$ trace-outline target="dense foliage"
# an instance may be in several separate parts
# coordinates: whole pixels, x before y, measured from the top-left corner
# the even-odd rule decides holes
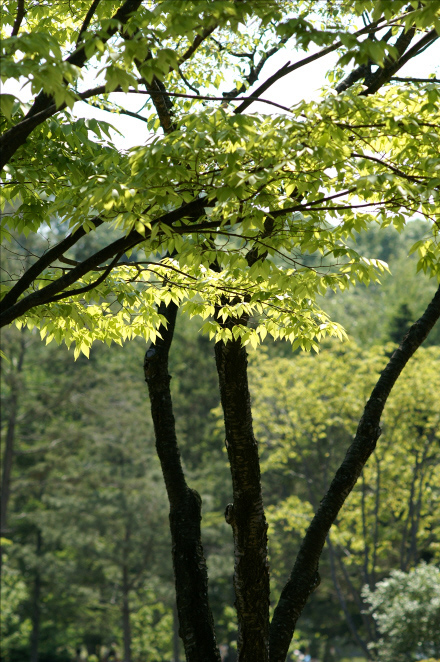
[[[138,335],[152,339],[160,322],[155,306],[161,299],[178,301],[189,315],[199,315],[206,321],[202,329],[211,336],[227,339],[231,332],[210,316],[220,304],[220,320],[252,313],[255,323],[249,328],[236,324],[234,334],[254,346],[269,333],[311,349],[323,336],[343,333],[314,301],[317,293],[375,279],[385,265],[346,246],[347,236],[377,222],[402,229],[408,217],[418,213],[435,221],[438,210],[438,84],[394,83],[379,90],[388,65],[388,77],[437,38],[439,2],[357,2],[264,1],[186,0],[184,15],[179,2],[95,1],[85,17],[86,2],[25,5],[24,17],[12,2],[3,13],[2,77],[31,85],[31,103],[20,103],[12,94],[3,95],[4,200],[11,201],[3,238],[14,240],[14,232],[35,233],[49,225],[57,229],[59,244],[29,267],[32,257],[5,281],[3,321],[38,325],[47,338],[72,344],[87,355],[94,338],[111,342]],[[290,43],[293,50],[320,48],[321,52],[278,70],[265,86],[334,50],[340,57],[320,102],[304,101],[271,115],[243,114],[252,101],[232,105],[257,80],[267,59]],[[78,100],[88,100],[110,111],[125,112],[115,89],[142,99],[144,124],[143,145],[123,153],[111,143],[108,123],[76,118],[71,109]],[[432,275],[438,274],[437,224],[432,225],[434,235],[419,242],[420,268]],[[344,65],[357,65],[354,87],[344,81]],[[82,240],[85,256],[72,262],[67,251]],[[311,269],[300,256],[315,252],[322,255]],[[93,234],[99,234],[101,251],[94,251]],[[422,38],[405,51],[417,32]],[[365,90],[359,85],[364,73],[368,81]],[[372,22],[361,28],[361,15]],[[166,277],[167,288],[157,287]]]
[[[381,638],[377,645],[378,657],[381,662],[405,662],[409,660],[440,656],[440,602],[439,597],[440,585],[439,568],[423,564],[408,573],[396,570],[392,571],[389,577],[378,583],[374,591],[365,588],[364,595],[370,606],[370,610],[377,622]]]

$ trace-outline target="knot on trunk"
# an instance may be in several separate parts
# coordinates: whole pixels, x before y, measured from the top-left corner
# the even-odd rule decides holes
[[[232,503],[228,503],[226,507],[225,512],[225,518],[226,522],[232,526],[235,520],[234,511],[234,507]]]

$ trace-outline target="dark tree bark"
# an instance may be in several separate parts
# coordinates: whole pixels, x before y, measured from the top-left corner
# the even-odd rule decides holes
[[[170,388],[170,376],[168,372],[168,357],[173,335],[177,311],[177,306],[172,302],[167,308],[163,303],[159,308],[159,313],[167,319],[167,326],[161,326],[160,331],[162,338],[153,343],[146,353],[144,367],[151,403],[151,408],[156,440],[156,447],[163,473],[170,506],[170,525],[172,541],[172,553],[176,587],[177,607],[180,625],[180,636],[183,642],[187,660],[191,662],[220,662],[220,656],[216,641],[212,614],[209,606],[207,569],[202,546],[200,526],[201,516],[201,499],[198,493],[188,487],[183,471],[176,435]]]
[[[366,405],[353,442],[348,451],[317,511],[307,531],[302,543],[289,579],[282,592],[273,617],[270,630],[270,662],[285,662],[288,650],[297,621],[310,595],[319,583],[318,569],[320,556],[328,533],[346,499],[352,490],[364,466],[374,449],[381,433],[380,419],[391,390],[408,361],[428,335],[440,316],[440,286],[433,299],[420,319],[413,324],[383,371]]]
[[[267,662],[269,653],[269,571],[267,557],[267,525],[264,512],[261,486],[258,447],[253,431],[250,398],[247,377],[247,353],[239,341],[218,342],[215,347],[216,359],[225,424],[227,450],[231,471],[234,503],[227,506],[225,516],[233,531],[234,541],[235,569],[234,573],[235,603],[238,620],[238,659],[242,662]]]

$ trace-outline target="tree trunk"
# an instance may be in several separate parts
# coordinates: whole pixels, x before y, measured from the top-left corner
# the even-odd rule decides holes
[[[270,630],[270,662],[285,662],[289,647],[297,621],[312,591],[318,586],[320,581],[318,571],[320,557],[329,531],[346,499],[352,490],[363,468],[374,449],[381,433],[380,420],[387,400],[396,381],[409,360],[428,335],[440,316],[440,286],[433,299],[422,316],[410,329],[384,369],[366,405],[353,442],[348,451],[317,511],[304,537],[289,579],[282,592],[274,613]]]
[[[39,645],[40,617],[41,617],[40,605],[41,585],[41,577],[39,565],[39,558],[41,553],[42,539],[41,532],[39,529],[37,532],[36,552],[37,558],[37,565],[35,571],[33,596],[32,597],[31,613],[32,629],[30,639],[30,662],[38,662],[39,653],[38,649]]]
[[[371,660],[371,656],[366,642],[361,637],[357,629],[349,610],[337,576],[335,560],[336,554],[332,544],[330,534],[327,537],[327,542],[329,553],[330,566],[332,581],[341,607],[347,624],[354,640],[362,650],[367,660]]]
[[[7,523],[8,505],[10,494],[10,488],[14,449],[15,433],[16,424],[20,389],[19,378],[23,368],[25,349],[24,329],[22,329],[20,335],[20,346],[16,371],[12,376],[11,393],[7,423],[7,427],[5,443],[5,447],[2,465],[1,504],[0,517],[1,527],[0,531],[1,537],[7,537]],[[0,574],[2,565],[2,549],[0,544]]]
[[[128,568],[125,563],[123,566],[123,591],[122,614],[123,635],[124,653],[124,662],[131,662],[131,633],[130,614],[129,595]]]
[[[179,633],[183,641],[187,662],[220,662],[220,656],[216,641],[212,614],[209,606],[207,569],[202,547],[200,526],[201,518],[201,499],[198,493],[188,487],[183,471],[176,435],[170,388],[170,376],[168,372],[168,357],[173,335],[177,310],[177,306],[172,302],[168,307],[162,303],[159,308],[159,313],[167,319],[167,326],[160,326],[161,337],[147,350],[144,363],[145,379],[148,385],[156,440],[156,447],[163,473],[170,506],[170,525],[172,540],[172,553],[176,587],[176,595],[180,629]]]
[[[267,557],[267,525],[264,512],[261,486],[258,447],[253,432],[250,398],[247,377],[247,353],[239,340],[218,342],[215,347],[216,360],[220,386],[221,400],[225,419],[226,443],[232,478],[233,494],[233,503],[227,506],[225,516],[233,531],[234,541],[235,568],[234,575],[235,600],[238,622],[238,661],[243,662],[267,662],[269,653],[269,573]]]

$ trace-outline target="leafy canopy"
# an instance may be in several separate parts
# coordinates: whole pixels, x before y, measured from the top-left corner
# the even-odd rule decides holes
[[[432,277],[440,278],[438,235],[440,160],[438,148],[439,90],[437,83],[389,84],[377,90],[357,83],[338,93],[328,86],[319,101],[302,101],[289,109],[268,104],[269,115],[246,111],[251,101],[241,101],[271,55],[288,46],[297,52],[319,47],[321,54],[336,50],[340,61],[328,77],[333,87],[343,80],[346,65],[369,68],[374,81],[402,55],[401,41],[406,36],[430,45],[440,32],[439,2],[353,2],[185,0],[185,11],[177,0],[86,3],[78,0],[67,3],[30,4],[18,28],[14,2],[3,13],[2,77],[27,84],[34,100],[24,104],[10,94],[1,95],[5,145],[20,144],[3,169],[4,240],[15,253],[17,236],[26,236],[30,247],[8,271],[3,288],[6,322],[38,327],[46,341],[64,342],[87,355],[94,340],[121,342],[136,335],[154,340],[162,318],[156,311],[159,301],[176,301],[188,315],[204,319],[202,331],[217,340],[238,337],[255,347],[268,334],[310,350],[326,335],[343,336],[343,331],[319,306],[315,298],[329,289],[343,290],[356,283],[376,281],[387,265],[350,247],[346,240],[374,223],[402,230],[410,217],[422,216],[432,221],[432,235],[417,243],[420,269]],[[139,146],[125,152],[114,145],[110,123],[77,117],[72,110],[82,100],[114,113],[126,113],[124,99],[137,94],[143,109],[137,115],[145,129]],[[32,256],[32,240],[42,236],[55,251]],[[252,324],[239,323],[243,316],[252,318]]]

